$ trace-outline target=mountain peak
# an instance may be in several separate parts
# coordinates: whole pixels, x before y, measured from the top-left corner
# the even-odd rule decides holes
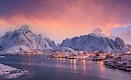
[[[25,50],[36,49],[43,50],[52,49],[52,45],[53,47],[55,46],[54,41],[48,40],[47,40],[43,37],[41,35],[37,35],[32,32],[31,31],[29,27],[30,26],[24,25],[18,30],[15,30],[10,32],[6,32],[6,34],[4,36],[0,37],[0,51],[7,53],[16,53],[22,51],[20,50]]]
[[[94,36],[98,38],[100,38],[102,37],[94,33],[90,33],[91,36]]]
[[[122,38],[116,37],[115,41],[118,43],[123,43],[121,44],[125,45],[125,42],[121,39]]]
[[[21,32],[25,33],[29,31],[30,31],[29,26],[28,25],[24,25],[18,30]]]

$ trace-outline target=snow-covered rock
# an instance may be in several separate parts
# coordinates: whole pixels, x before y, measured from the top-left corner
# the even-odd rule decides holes
[[[126,44],[126,47],[131,50],[131,45],[130,44]]]
[[[5,65],[0,63],[0,77],[5,77],[3,78],[9,79],[16,78],[25,74],[26,74],[30,73],[28,71],[24,69],[22,70],[11,67],[7,65]]]
[[[56,47],[55,42],[52,40],[43,35],[39,34],[38,36],[43,38],[49,45],[49,46],[53,48]]]
[[[55,48],[56,47],[55,42],[46,37],[44,37],[44,39],[49,45],[50,46],[53,48]]]
[[[122,39],[118,37],[116,37],[115,41],[115,45],[117,49],[122,50],[127,47],[126,46],[126,45]]]
[[[117,37],[115,38],[117,39],[113,40],[107,37],[102,37],[97,35],[93,33],[86,35],[84,35],[79,37],[75,37],[71,39],[68,38],[64,40],[63,41],[61,45],[63,47],[69,47],[76,50],[92,51],[97,51],[112,52],[124,52],[126,49],[127,51],[127,49],[123,40]]]
[[[45,50],[53,48],[50,46],[52,44],[48,44],[50,43],[46,41],[48,40],[45,40],[42,36],[34,34],[35,33],[32,33],[29,27],[30,26],[25,25],[23,26],[18,30],[6,32],[6,34],[0,38],[0,50],[1,52],[10,53],[14,53],[21,52],[22,50],[37,49],[43,50],[43,49]]]

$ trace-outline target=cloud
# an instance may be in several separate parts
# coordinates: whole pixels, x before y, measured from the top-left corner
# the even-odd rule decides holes
[[[107,37],[114,40],[116,39],[116,36],[115,36],[112,34]]]
[[[4,26],[7,30],[8,32],[8,29],[13,28],[14,30],[14,26],[18,27],[23,25],[26,24],[30,26],[35,32],[39,33],[43,32],[42,33],[46,34],[58,42],[58,41],[62,41],[64,38],[77,36],[86,34],[90,32],[95,28],[98,27],[102,29],[102,34],[110,35],[111,34],[114,27],[117,27],[125,25],[130,25],[131,23],[131,9],[130,11],[131,5],[131,1],[129,0],[82,0],[0,0],[0,21],[4,21],[6,23],[1,26]],[[56,36],[60,36],[58,37],[56,39]]]
[[[125,30],[127,31],[124,31],[116,35],[117,36],[123,39],[126,44],[131,44],[131,31],[129,30]]]
[[[99,28],[96,28],[92,30],[92,33],[94,33],[101,36],[105,37],[106,35],[101,32],[103,31]]]
[[[97,27],[98,28],[93,29],[92,32],[93,33],[94,33],[103,37],[107,37],[111,39],[115,40],[116,37],[112,34],[108,36],[107,36],[104,34],[103,34],[101,29]]]

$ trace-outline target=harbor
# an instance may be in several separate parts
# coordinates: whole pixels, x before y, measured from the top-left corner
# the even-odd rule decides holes
[[[75,51],[78,53],[69,53],[63,52],[65,53],[58,51],[60,52],[53,52],[53,53],[51,52],[45,53],[46,56],[50,58],[58,58],[73,59],[78,60],[93,61],[103,63],[106,67],[111,68],[116,68],[120,70],[124,70],[130,73],[131,71],[131,53],[128,49],[128,51],[124,53],[105,53],[101,51],[100,52],[96,51],[92,52],[79,51]]]

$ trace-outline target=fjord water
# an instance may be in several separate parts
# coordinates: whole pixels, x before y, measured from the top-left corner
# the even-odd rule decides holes
[[[116,69],[110,68],[105,67],[104,64],[91,61],[81,60],[66,59],[54,58],[48,58],[44,55],[37,55],[33,56],[25,55],[26,56],[18,55],[6,55],[6,57],[0,59],[0,63],[4,64],[20,69],[25,69],[29,71],[30,73],[26,75],[19,77],[15,79],[10,79],[13,80],[130,80],[131,78],[131,74],[128,73],[128,72]],[[0,80],[5,80],[7,79],[3,79],[5,78],[0,77]]]

